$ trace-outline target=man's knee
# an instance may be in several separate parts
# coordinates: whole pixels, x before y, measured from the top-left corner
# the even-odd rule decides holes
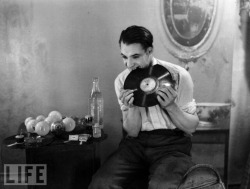
[[[107,185],[108,181],[105,177],[95,176],[94,177],[93,175],[92,180],[88,188],[89,189],[105,189],[105,185]]]

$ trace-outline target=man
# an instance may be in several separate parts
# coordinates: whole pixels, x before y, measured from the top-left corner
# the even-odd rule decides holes
[[[123,128],[128,135],[121,142],[117,151],[113,153],[93,177],[90,188],[95,188],[106,189],[110,188],[119,189],[126,188],[140,175],[146,172],[148,173],[148,188],[153,189],[161,189],[176,188],[180,182],[182,177],[189,168],[194,165],[190,156],[191,145],[190,134],[194,132],[198,124],[198,118],[196,114],[196,106],[193,97],[193,82],[188,72],[182,67],[157,59],[153,57],[153,36],[146,28],[138,26],[132,26],[122,31],[119,42],[121,53],[126,69],[118,75],[115,81],[115,89],[122,112],[123,118]],[[132,70],[139,68],[146,68],[158,64],[163,65],[170,73],[176,84],[174,88],[167,86],[162,86],[156,91],[157,95],[158,105],[150,107],[139,107],[133,105],[134,98],[133,95],[134,90],[126,90],[123,88],[125,79]]]

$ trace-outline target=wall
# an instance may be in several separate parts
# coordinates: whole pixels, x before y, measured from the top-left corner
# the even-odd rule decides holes
[[[250,48],[249,37],[249,22],[247,30],[247,17],[249,13],[242,9],[241,14],[236,14],[236,19],[237,27],[235,35],[235,42],[233,62],[232,85],[232,98],[235,103],[235,107],[232,112],[231,117],[231,131],[230,160],[231,170],[233,173],[231,178],[231,182],[237,182],[237,179],[241,178],[244,179],[242,176],[243,172],[247,168],[246,164],[248,155],[250,152],[249,144],[250,142],[250,129],[249,125],[250,119],[249,115],[250,115],[250,85],[249,58],[249,53]],[[248,181],[244,180],[246,184],[249,181],[249,174],[248,176]],[[247,171],[249,172],[249,168]]]
[[[153,1],[149,0],[140,1],[128,0],[117,1],[113,0],[33,0],[0,0],[1,9],[0,26],[1,33],[0,59],[1,63],[0,77],[1,81],[0,88],[1,113],[0,140],[10,135],[16,134],[20,123],[28,116],[46,115],[52,110],[57,110],[66,115],[84,116],[87,112],[87,102],[93,76],[100,76],[100,87],[105,100],[105,132],[109,135],[108,140],[103,143],[102,148],[103,160],[116,148],[121,136],[121,125],[120,120],[121,116],[113,87],[113,82],[118,73],[124,69],[119,50],[118,41],[121,30],[130,25],[142,25],[151,30],[154,36],[155,56],[162,59],[184,66],[179,60],[174,57],[167,51],[164,31],[161,24],[160,6],[160,0]],[[213,45],[209,52],[194,63],[189,64],[191,74],[195,85],[195,91],[194,95],[197,102],[223,102],[231,100],[232,77],[233,43],[236,0],[227,0],[222,11],[222,19],[219,32]],[[232,165],[232,171],[237,170],[242,167],[236,169]]]

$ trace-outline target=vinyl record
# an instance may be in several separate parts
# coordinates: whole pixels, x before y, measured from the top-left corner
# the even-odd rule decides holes
[[[136,106],[143,107],[149,107],[154,106],[158,104],[157,96],[156,92],[160,86],[164,85],[169,86],[174,86],[174,82],[169,71],[164,67],[160,65],[156,64],[158,65],[151,66],[147,68],[138,68],[130,72],[126,79],[125,80],[124,85],[124,89],[136,89],[136,91],[134,91],[134,100],[133,104]]]

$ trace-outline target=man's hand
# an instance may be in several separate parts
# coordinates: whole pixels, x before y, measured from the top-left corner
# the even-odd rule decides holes
[[[174,103],[175,100],[177,96],[177,92],[170,86],[164,86],[160,87],[156,93],[157,95],[157,99],[160,104],[163,108],[165,108],[169,106]]]
[[[133,90],[129,90],[121,89],[120,92],[119,100],[127,107],[126,111],[122,111],[123,119],[123,127],[129,136],[136,137],[137,137],[139,132],[140,132],[142,124],[142,120],[140,112],[139,107],[133,105],[134,98],[133,93],[137,89]]]
[[[134,106],[133,103],[134,99],[133,94],[134,96],[133,92],[137,89],[133,90],[129,90],[121,89],[120,92],[119,100],[121,100],[121,101],[124,105],[128,107],[132,107]]]

